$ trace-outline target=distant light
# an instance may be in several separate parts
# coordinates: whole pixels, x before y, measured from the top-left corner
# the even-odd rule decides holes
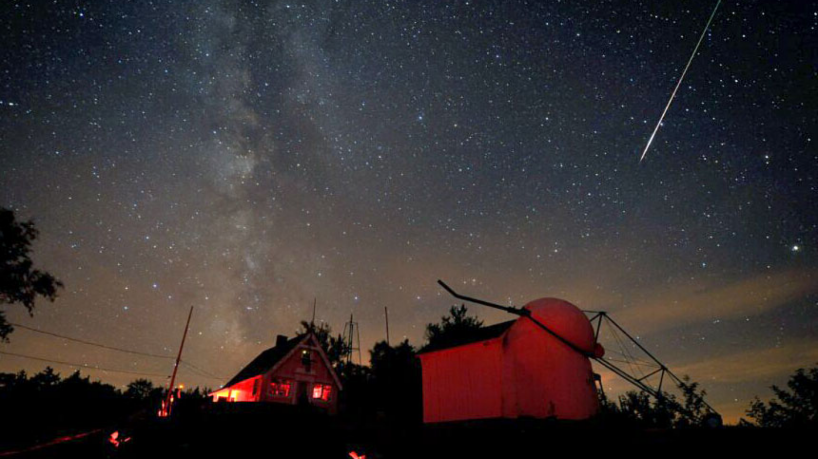
[[[791,247],[791,251],[794,252],[799,252],[801,249],[802,248],[798,245],[794,245]]]

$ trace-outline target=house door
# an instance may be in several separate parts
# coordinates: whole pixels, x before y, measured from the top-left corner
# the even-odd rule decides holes
[[[296,404],[304,406],[309,404],[308,393],[308,386],[307,382],[303,381],[297,381],[296,390]]]

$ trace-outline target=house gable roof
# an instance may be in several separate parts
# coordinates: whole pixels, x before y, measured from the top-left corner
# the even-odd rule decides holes
[[[232,386],[241,381],[260,375],[264,373],[274,366],[292,351],[306,338],[307,334],[302,334],[288,340],[281,345],[270,348],[261,353],[223,386],[226,387]]]
[[[419,354],[423,354],[453,348],[497,338],[503,335],[517,320],[512,320],[480,328],[464,336],[459,336],[452,339],[448,339],[422,348]]]
[[[329,372],[338,386],[339,390],[342,390],[343,386],[340,380],[334,370],[326,354],[314,333],[305,334],[306,338],[303,342],[312,341],[313,346],[314,346]],[[285,357],[278,360],[268,371],[273,372],[284,362],[289,354],[289,352]],[[292,353],[291,349],[290,353]]]
[[[342,385],[323,350],[312,332],[298,335],[282,344],[265,350],[247,365],[222,387],[229,387],[247,379],[255,377],[276,369],[282,363],[304,342],[309,341],[317,348],[319,355],[329,371],[340,390]]]

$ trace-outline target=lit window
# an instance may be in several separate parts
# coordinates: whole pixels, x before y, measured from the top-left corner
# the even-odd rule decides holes
[[[324,401],[328,401],[330,397],[332,390],[332,386],[328,385],[315,384],[313,387],[312,396],[315,399],[320,399]]]
[[[270,393],[272,396],[283,397],[289,397],[291,385],[289,381],[285,380],[276,380],[271,383],[270,389]]]

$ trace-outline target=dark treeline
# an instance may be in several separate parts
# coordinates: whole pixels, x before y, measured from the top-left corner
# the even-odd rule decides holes
[[[774,394],[773,399],[766,403],[756,397],[747,411],[747,416],[754,420],[756,424],[762,427],[778,428],[815,429],[818,425],[818,365],[808,370],[799,369],[789,378],[786,389],[775,385],[770,388]]]
[[[109,426],[125,420],[155,415],[167,390],[145,379],[138,379],[128,384],[124,391],[109,384],[93,380],[77,371],[64,378],[51,367],[47,367],[42,371],[30,376],[24,371],[16,373],[0,373],[0,405],[2,412],[0,419],[0,447],[6,448],[21,445],[29,445],[38,441],[49,440],[58,435],[66,435]],[[182,393],[183,398],[204,398],[208,389],[193,388]]]
[[[708,420],[710,413],[706,406],[704,399],[706,392],[700,388],[698,383],[690,381],[689,377],[684,377],[682,383],[679,388],[682,393],[681,399],[664,391],[661,398],[654,397],[644,392],[629,391],[619,396],[616,404],[603,394],[600,395],[601,406],[599,418],[602,422],[635,427],[652,428],[685,428],[703,426]]]

